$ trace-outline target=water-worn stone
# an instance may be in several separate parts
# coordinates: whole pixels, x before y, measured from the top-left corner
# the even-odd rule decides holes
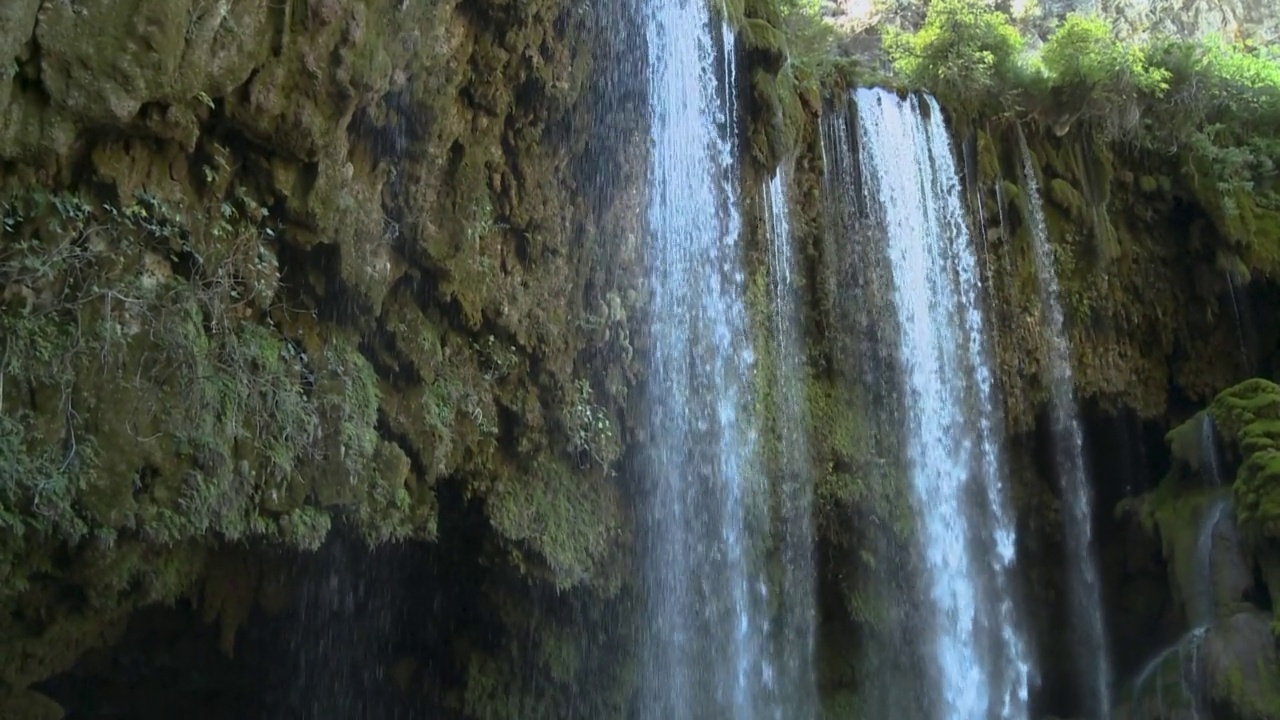
[[[1204,650],[1207,673],[1207,689],[1215,718],[1222,720],[1273,720],[1280,717],[1280,658],[1277,654],[1276,641],[1270,629],[1270,618],[1266,613],[1247,610],[1215,625],[1205,640]]]

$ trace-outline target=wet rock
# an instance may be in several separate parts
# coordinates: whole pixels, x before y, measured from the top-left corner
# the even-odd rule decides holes
[[[1280,658],[1277,654],[1275,639],[1270,628],[1270,617],[1262,611],[1250,611],[1238,614],[1217,624],[1206,639],[1204,648],[1209,695],[1214,718],[1225,720],[1260,720],[1280,717]]]
[[[0,696],[0,716],[10,720],[61,720],[65,715],[63,708],[52,700],[42,694],[32,691],[19,690]]]

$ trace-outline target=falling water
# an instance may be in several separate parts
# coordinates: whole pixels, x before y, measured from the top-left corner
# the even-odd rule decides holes
[[[1127,717],[1136,720],[1147,718],[1187,717],[1196,720],[1202,717],[1203,698],[1201,691],[1205,669],[1200,652],[1208,631],[1203,627],[1197,627],[1188,632],[1173,645],[1161,652],[1144,667],[1135,680],[1133,695]]]
[[[1019,132],[1028,219],[1032,233],[1036,270],[1041,292],[1042,327],[1047,346],[1052,423],[1057,469],[1061,486],[1067,555],[1069,606],[1072,620],[1075,658],[1081,679],[1088,681],[1087,716],[1096,720],[1108,720],[1110,716],[1110,665],[1105,636],[1099,576],[1092,549],[1091,494],[1084,462],[1082,432],[1077,415],[1069,347],[1052,251],[1041,204],[1039,187],[1024,136]]]
[[[1187,595],[1184,600],[1190,630],[1173,645],[1160,653],[1145,666],[1134,680],[1129,718],[1166,717],[1181,708],[1192,718],[1206,717],[1206,699],[1203,691],[1205,670],[1201,655],[1202,645],[1217,617],[1217,600],[1215,596],[1214,539],[1220,525],[1231,508],[1230,492],[1220,492],[1205,508],[1196,538],[1193,577],[1182,585]]]
[[[1241,362],[1247,373],[1251,368],[1251,364],[1244,333],[1244,324],[1237,296],[1236,284],[1232,274],[1229,270],[1224,270],[1234,315],[1236,332],[1241,354]]]
[[[808,720],[817,716],[816,687],[813,664],[815,645],[815,594],[813,549],[812,494],[813,476],[810,461],[804,395],[802,318],[797,277],[799,269],[793,253],[790,218],[782,172],[778,172],[764,188],[770,257],[769,261],[773,310],[771,331],[774,357],[773,396],[781,470],[777,495],[780,512],[781,586],[787,590],[779,599],[781,623],[779,635],[777,705],[788,720]]]
[[[1206,507],[1197,538],[1196,549],[1195,576],[1192,584],[1193,596],[1187,599],[1189,624],[1194,628],[1206,627],[1214,621],[1216,612],[1213,565],[1213,547],[1214,535],[1223,516],[1230,506],[1230,496],[1224,493],[1215,499]]]
[[[903,418],[897,368],[897,333],[888,258],[881,243],[866,242],[870,226],[858,163],[852,94],[824,105],[821,121],[824,224],[819,250],[821,272],[815,294],[831,358],[831,378],[836,406],[855,409],[867,419],[856,442],[872,487],[882,500],[867,504],[876,509],[864,522],[858,522],[859,552],[848,568],[847,582],[857,585],[865,634],[860,641],[854,682],[862,718],[923,718],[927,700],[920,691],[922,668],[931,652],[917,641],[920,619],[928,610],[902,598],[920,596],[923,585],[915,570],[916,549],[912,543],[914,520],[911,510],[900,460],[903,454]]]
[[[1004,496],[1004,472],[998,428],[1003,424],[995,402],[974,246],[964,219],[958,175],[942,113],[932,98],[903,100],[883,90],[857,90],[858,139],[866,202],[889,254],[906,416],[906,453],[924,560],[929,609],[920,637],[930,648],[936,678],[925,692],[932,715],[950,719],[1026,718],[1029,668],[1010,589],[1014,563],[1014,524]]]
[[[1210,487],[1217,488],[1222,485],[1222,476],[1217,445],[1216,429],[1212,415],[1207,412],[1202,415],[1201,426],[1201,447],[1200,451],[1201,467],[1206,473],[1206,481]]]
[[[649,443],[643,530],[646,591],[640,716],[653,719],[728,717],[744,720],[765,715],[774,670],[764,658],[766,587],[756,544],[767,530],[767,510],[755,451],[756,435],[746,408],[753,360],[747,332],[738,242],[741,225],[733,164],[735,150],[724,78],[732,76],[732,59],[722,55],[727,27],[712,23],[706,3],[687,0],[647,0],[644,11],[648,47],[647,72],[652,144],[647,217],[648,282],[652,292],[649,361]]]

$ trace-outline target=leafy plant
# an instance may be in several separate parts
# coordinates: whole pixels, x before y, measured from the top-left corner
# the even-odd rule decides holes
[[[1160,98],[1168,89],[1170,71],[1149,62],[1145,47],[1120,41],[1114,34],[1108,22],[1098,15],[1073,13],[1067,17],[1051,36],[1038,55],[1039,66],[1047,73],[1049,84],[1059,104],[1079,107],[1079,112],[1114,121],[1106,124],[1112,135],[1129,134],[1137,129],[1139,113],[1137,106],[1145,100]]]
[[[884,44],[896,71],[912,85],[927,88],[951,104],[973,110],[993,100],[1005,89],[1010,87],[1019,70],[1019,60],[1026,43],[1009,16],[993,8],[990,3],[971,0],[935,0],[929,7],[924,25],[915,33],[892,28],[885,33]]]

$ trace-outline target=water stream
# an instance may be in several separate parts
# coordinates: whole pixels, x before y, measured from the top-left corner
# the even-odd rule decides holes
[[[1235,328],[1240,351],[1242,367],[1246,373],[1250,371],[1252,365],[1244,333],[1245,326],[1241,311],[1240,304],[1237,298],[1237,291],[1235,279],[1229,270],[1224,270],[1234,316]]]
[[[932,667],[917,683],[931,717],[957,719],[1026,718],[1030,666],[1014,604],[1015,530],[1007,500],[1000,430],[1004,423],[993,394],[994,380],[974,242],[967,226],[952,146],[937,103],[930,98],[903,98],[879,89],[859,89],[855,95],[858,125],[857,144],[870,225],[889,259],[905,415],[906,461],[916,516],[927,608],[917,633]]]
[[[769,267],[772,309],[773,396],[780,469],[776,494],[779,533],[782,595],[778,600],[780,620],[778,638],[777,717],[789,720],[809,720],[818,716],[817,689],[813,666],[816,638],[816,602],[813,537],[813,476],[807,430],[809,424],[804,397],[804,344],[800,289],[797,282],[801,270],[794,252],[784,174],[778,171],[763,189],[770,252]]]
[[[1080,689],[1086,694],[1085,715],[1096,720],[1109,720],[1111,713],[1110,686],[1110,661],[1106,642],[1099,575],[1092,542],[1092,498],[1084,458],[1083,438],[1076,405],[1070,350],[1053,254],[1041,203],[1039,186],[1025,138],[1019,130],[1019,137],[1028,222],[1032,230],[1033,251],[1041,298],[1042,326],[1046,345],[1052,426],[1056,467],[1060,485],[1065,538],[1069,612],[1074,630],[1071,634],[1077,671],[1085,687]]]
[[[749,407],[753,356],[747,328],[739,240],[741,227],[734,169],[733,118],[724,82],[733,76],[732,59],[724,57],[724,49],[733,46],[726,27],[712,20],[707,3],[684,0],[648,0],[643,10],[648,48],[647,76],[652,147],[647,206],[648,285],[651,290],[648,410],[649,445],[641,532],[645,594],[639,715],[654,719],[727,717],[742,720],[767,716],[774,673],[766,651],[767,590],[758,543],[767,531],[767,507]]]

